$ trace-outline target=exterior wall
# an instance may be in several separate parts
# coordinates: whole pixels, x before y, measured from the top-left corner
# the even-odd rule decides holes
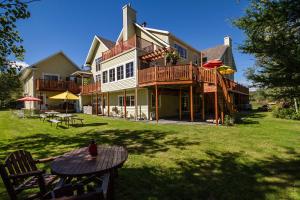
[[[171,47],[174,47],[174,44],[177,44],[181,46],[187,50],[187,59],[181,58],[180,59],[178,62],[178,64],[186,64],[190,62],[191,61],[193,61],[193,56],[196,55],[197,55],[198,59],[198,66],[200,63],[200,53],[194,50],[181,42],[175,38],[171,37],[170,36],[170,41],[169,43]]]
[[[95,52],[94,53],[92,60],[93,60],[91,66],[91,72],[93,73],[93,77],[95,81],[96,79],[96,75],[101,74],[101,70],[97,72],[96,69],[96,59],[102,56],[102,52],[104,52],[108,50],[106,46],[100,42],[99,42]]]
[[[109,79],[107,83],[101,83],[101,91],[103,92],[112,91],[116,91],[124,89],[135,88],[137,84],[137,80],[136,76],[137,72],[137,61],[136,63],[137,54],[136,49],[132,49],[117,56],[112,59],[110,59],[101,63],[101,72],[114,68],[115,68],[121,65],[124,65],[124,79],[120,80],[115,79],[115,82],[109,82]],[[125,73],[126,69],[125,64],[131,62],[133,62],[134,68],[134,76],[129,78],[125,78]],[[117,75],[117,73],[115,70],[115,75]],[[108,80],[109,78],[109,71],[108,73]],[[102,79],[103,81],[103,76]]]
[[[23,87],[24,95],[33,96],[34,98],[35,94],[34,81],[34,72],[31,72],[31,73],[24,82],[23,85]],[[25,109],[35,108],[34,107],[35,103],[33,102],[24,102]]]
[[[148,89],[144,88],[139,88],[138,91],[137,106],[137,110],[138,118],[141,118],[148,119],[149,115],[148,110]],[[114,92],[110,92],[109,94],[110,116],[112,116],[116,113],[113,111],[116,107],[120,113],[124,113],[124,106],[119,106],[118,97],[120,96],[124,96],[124,91],[118,91]],[[127,104],[126,109],[128,118],[134,118],[135,116],[135,106],[128,106]],[[126,96],[135,96],[135,89],[131,89],[133,90],[126,90]],[[108,112],[107,99],[106,93],[104,96],[105,100],[105,105],[104,112],[106,116]]]
[[[136,34],[137,36],[142,38],[143,39],[153,43],[154,44],[158,46],[162,46],[162,44],[158,42],[154,39],[152,38],[154,37],[150,37],[149,34],[146,33],[142,31],[138,28],[136,28]]]
[[[169,36],[167,34],[159,33],[151,31],[150,30],[151,33],[160,39],[167,43],[169,43]]]
[[[232,52],[231,48],[227,48],[227,50],[226,51],[221,59],[225,65],[230,66],[232,66],[235,70],[236,68]],[[233,80],[234,80],[234,74],[230,74],[232,75],[224,75],[225,77],[230,79]]]
[[[59,75],[59,78],[62,80],[66,80],[66,77],[68,77],[74,72],[78,70],[78,68],[61,54],[58,54],[40,63],[36,66],[35,75],[36,78],[43,78],[43,75],[46,74],[50,74]]]

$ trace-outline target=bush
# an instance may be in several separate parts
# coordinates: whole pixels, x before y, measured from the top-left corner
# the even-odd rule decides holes
[[[275,109],[274,109],[272,113],[274,117],[278,118],[287,119],[300,120],[300,113],[296,113],[296,111],[292,108],[277,108]]]

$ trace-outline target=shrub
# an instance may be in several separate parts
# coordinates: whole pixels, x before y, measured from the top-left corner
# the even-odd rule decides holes
[[[277,108],[275,109],[274,109],[272,113],[274,117],[278,118],[287,119],[300,120],[300,113],[296,113],[296,111],[292,108]]]

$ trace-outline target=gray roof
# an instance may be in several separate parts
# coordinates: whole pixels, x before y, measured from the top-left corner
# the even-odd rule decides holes
[[[103,42],[106,47],[110,49],[114,47],[115,46],[115,42],[114,42],[110,40],[109,40],[97,35],[98,38]]]
[[[201,52],[204,53],[204,57],[207,57],[207,60],[220,59],[221,59],[224,54],[229,46],[224,45],[220,45],[215,47],[202,50]]]

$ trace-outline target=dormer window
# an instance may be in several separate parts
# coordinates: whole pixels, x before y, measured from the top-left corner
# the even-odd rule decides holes
[[[95,59],[96,67],[96,72],[100,71],[101,67],[101,65],[102,57],[98,57],[100,58]]]

